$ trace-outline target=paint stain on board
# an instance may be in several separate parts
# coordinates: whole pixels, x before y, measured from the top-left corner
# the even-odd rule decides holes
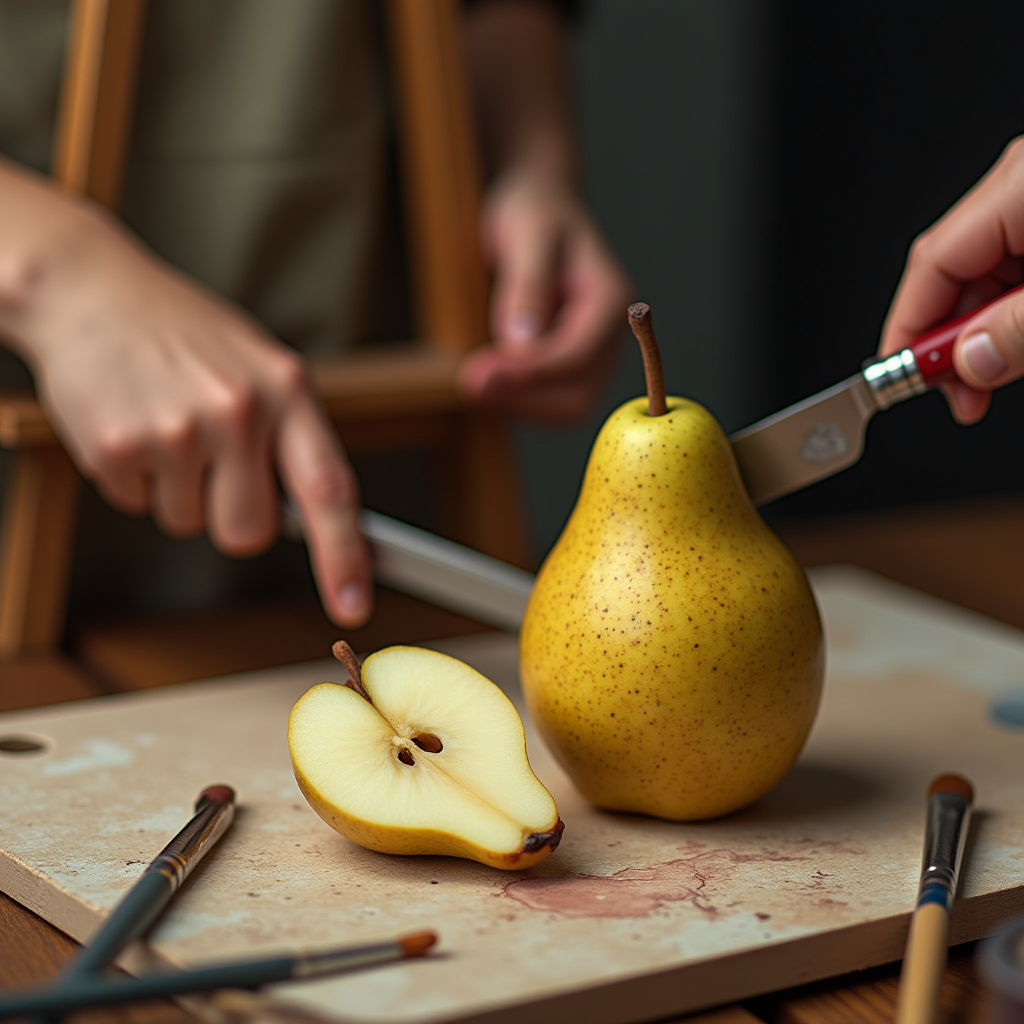
[[[134,752],[118,743],[105,739],[91,739],[84,742],[85,750],[78,754],[60,759],[51,759],[42,766],[41,775],[49,777],[58,777],[73,776],[104,769],[121,767],[130,764],[135,758]]]
[[[1018,689],[1000,695],[990,704],[990,715],[998,725],[1024,729],[1024,689]]]
[[[713,893],[732,877],[743,864],[801,861],[811,859],[806,855],[786,855],[768,849],[755,853],[740,853],[727,849],[714,849],[647,867],[626,868],[609,875],[571,874],[566,876],[526,878],[508,883],[498,895],[511,899],[534,911],[554,913],[567,918],[634,918],[648,916],[669,904],[689,902],[700,911],[710,916],[717,916],[719,911],[712,901]]]

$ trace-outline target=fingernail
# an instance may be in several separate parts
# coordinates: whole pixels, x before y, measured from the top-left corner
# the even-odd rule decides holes
[[[520,349],[526,348],[538,336],[540,329],[539,321],[535,315],[527,311],[518,311],[510,317],[505,334],[505,341],[510,347]]]
[[[985,332],[979,332],[968,337],[961,343],[960,356],[969,373],[979,382],[987,384],[995,381],[1007,371],[1007,364],[996,349],[989,334]]]
[[[356,622],[361,620],[366,616],[368,608],[368,597],[363,587],[357,584],[348,584],[342,588],[338,596],[338,609],[341,616],[346,620]]]

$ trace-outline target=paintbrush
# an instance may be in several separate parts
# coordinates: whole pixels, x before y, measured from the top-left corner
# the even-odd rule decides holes
[[[153,924],[175,892],[226,830],[233,819],[235,791],[227,785],[213,785],[203,790],[195,802],[194,816],[154,859],[93,937],[58,978],[51,990],[59,990],[71,982],[108,968],[130,942],[144,934]]]
[[[205,992],[227,988],[254,989],[268,984],[295,979],[308,979],[421,955],[436,942],[436,935],[428,930],[378,944],[345,948],[320,953],[232,963],[200,969],[166,972],[122,980],[113,980],[93,975],[75,977],[60,985],[7,996],[0,1000],[0,1019],[23,1017],[29,1015],[60,1015],[91,1007]]]
[[[933,1024],[937,1020],[941,981],[947,960],[950,920],[973,802],[973,787],[966,779],[953,773],[934,778],[929,789],[924,857],[916,907],[911,922],[901,975],[897,1003],[896,1024]]]

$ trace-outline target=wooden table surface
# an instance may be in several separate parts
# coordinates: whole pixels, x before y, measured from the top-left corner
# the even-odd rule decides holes
[[[13,710],[322,657],[338,634],[313,604],[288,607],[233,610],[220,615],[180,616],[155,621],[77,623],[71,635],[72,655],[0,663],[0,710]],[[1002,498],[951,506],[931,506],[874,513],[855,517],[773,524],[805,565],[853,563],[1022,629],[1024,624],[1024,499]],[[893,1019],[899,964],[895,964],[688,1017],[695,1024],[885,1024]],[[45,981],[73,954],[77,944],[14,901],[0,894],[0,988],[9,989]],[[349,637],[356,649],[369,650],[392,643],[414,642],[482,630],[479,624],[396,593],[384,591],[371,625]],[[944,983],[942,1024],[988,1024],[987,1002],[976,975],[973,945],[953,949]],[[167,1000],[118,1009],[89,1011],[72,1017],[76,1024],[194,1024],[194,1017]]]

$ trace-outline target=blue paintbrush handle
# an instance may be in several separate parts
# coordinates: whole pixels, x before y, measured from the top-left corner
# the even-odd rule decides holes
[[[165,874],[147,869],[109,917],[88,945],[84,947],[61,976],[61,985],[67,980],[102,971],[113,963],[116,958],[131,942],[145,933],[154,923],[175,891],[177,887]]]

